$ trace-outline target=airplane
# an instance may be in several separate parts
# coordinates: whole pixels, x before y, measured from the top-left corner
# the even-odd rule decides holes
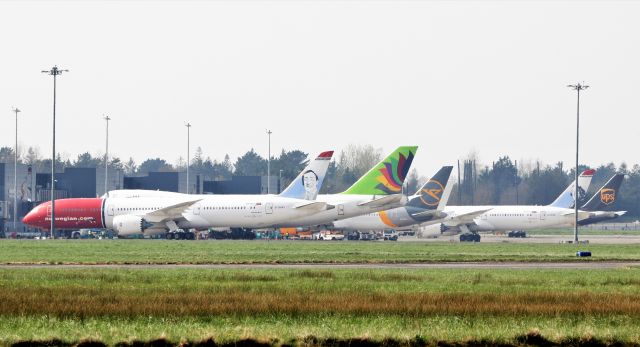
[[[451,166],[444,166],[413,195],[409,197],[406,205],[392,209],[362,215],[333,222],[333,228],[340,230],[383,230],[404,228],[436,219],[444,218],[443,210],[446,205],[452,186],[447,184],[453,167]]]
[[[420,231],[421,235],[449,235],[460,234],[460,240],[480,242],[479,232],[526,230],[562,226],[572,222],[575,218],[574,203],[574,186],[572,182],[560,195],[554,202],[546,206],[528,205],[469,206],[447,206],[443,212],[445,217],[432,223],[425,223],[430,225],[423,225]],[[594,174],[596,170],[585,170],[578,178],[578,200],[587,191]],[[583,211],[578,211],[578,220],[589,218],[589,212]]]
[[[146,191],[128,191],[129,197],[113,195],[101,198],[73,198],[56,200],[55,209],[56,227],[62,229],[97,228],[113,229],[119,236],[125,236],[138,234],[149,235],[162,234],[168,231],[172,235],[180,229],[220,227],[264,228],[289,220],[316,213],[334,207],[324,202],[315,200],[325,177],[333,151],[327,151],[322,153],[310,163],[284,191],[278,195],[193,195],[174,193]],[[22,219],[25,224],[42,229],[50,230],[51,214],[51,206],[49,201],[37,206]],[[187,233],[187,238],[192,238],[194,233]]]
[[[402,190],[402,188],[417,150],[418,146],[401,146],[377,164],[345,191],[337,194],[322,194],[317,197],[317,202],[323,202],[336,208],[329,209],[305,216],[291,219],[275,225],[280,228],[295,227],[304,227],[308,226],[315,227],[329,227],[336,221],[374,212],[382,211],[402,206],[408,201]]]
[[[334,221],[402,206],[406,203],[406,198],[402,192],[402,187],[409,170],[418,147],[414,146],[401,146],[376,165],[345,191],[338,194],[318,195],[316,199],[317,203],[325,203],[329,208],[318,212],[297,218],[293,218],[271,225],[263,225],[258,228],[312,227],[329,225]],[[184,196],[184,194],[169,192],[141,190],[118,190],[107,193],[109,197],[133,198],[150,197],[161,198],[165,196]],[[200,217],[192,216],[187,223],[180,224],[181,227],[199,228],[205,224]],[[234,227],[235,225],[216,225],[214,227]],[[254,226],[236,226],[247,228],[254,228]]]
[[[617,218],[625,214],[627,211],[613,211],[613,205],[617,199],[619,189],[624,179],[625,175],[623,174],[615,174],[594,194],[588,202],[581,207],[581,210],[590,212],[589,217],[578,222],[579,225],[588,225]]]

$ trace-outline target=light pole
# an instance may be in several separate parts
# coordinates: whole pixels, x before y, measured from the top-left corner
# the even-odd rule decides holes
[[[57,76],[62,74],[64,72],[68,72],[68,70],[59,69],[56,65],[50,70],[43,70],[40,72],[48,74],[53,76],[53,126],[52,131],[53,135],[52,140],[52,152],[51,175],[51,221],[50,228],[51,238],[55,240],[55,201],[54,197],[55,183],[55,133],[56,99],[56,84]]]
[[[267,182],[267,194],[270,194],[270,139],[272,132],[271,130],[267,130],[268,138],[268,163]]]
[[[15,107],[14,106],[13,111],[15,114],[15,136],[14,159],[14,193],[13,216],[13,226],[14,232],[16,231],[17,209],[17,167],[18,153],[17,155],[18,147],[18,113],[22,111]]]
[[[283,169],[280,169],[279,172],[278,190],[278,194],[282,193],[281,192],[282,179],[282,175]]]
[[[578,179],[579,175],[578,171],[579,165],[579,138],[580,108],[580,91],[588,88],[589,86],[578,83],[576,84],[567,86],[577,92],[577,105],[576,128],[576,157],[574,191],[574,212],[575,216],[574,233],[574,243],[578,243],[578,188]]]
[[[104,185],[105,195],[108,196],[108,165],[109,135],[109,121],[112,119],[108,116],[103,116],[103,118],[106,122],[106,141],[105,162],[105,178]]]
[[[189,194],[190,193],[189,178],[190,155],[190,129],[191,125],[190,123],[186,123],[185,125],[187,129],[187,159],[186,174],[187,178],[186,180],[187,190],[187,194]]]

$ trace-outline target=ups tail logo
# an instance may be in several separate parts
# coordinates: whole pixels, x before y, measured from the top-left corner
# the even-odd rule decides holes
[[[605,204],[606,205],[608,205],[614,202],[616,193],[614,189],[607,188],[601,190],[600,197],[601,202]]]
[[[437,180],[431,179],[421,191],[420,200],[427,206],[437,206],[441,199],[442,193],[444,190],[444,186],[439,182]]]

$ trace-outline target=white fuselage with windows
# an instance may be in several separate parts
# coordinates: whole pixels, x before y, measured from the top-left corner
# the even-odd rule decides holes
[[[463,215],[467,215],[482,209],[490,209],[474,218],[472,223],[466,224],[470,231],[498,231],[521,230],[562,226],[573,224],[574,216],[574,212],[572,209],[546,206],[524,206],[449,206],[444,209],[446,216],[444,219],[436,220],[433,222],[454,226],[459,226],[456,221],[458,216]],[[585,218],[581,214],[589,214],[585,212],[579,212],[579,218]],[[426,224],[433,224],[432,221]]]
[[[153,214],[160,210],[169,208],[184,201],[191,200],[191,204],[182,211],[178,212],[179,218],[171,218],[179,228],[187,229],[191,228],[202,229],[215,227],[266,228],[296,218],[303,217],[320,211],[326,208],[326,204],[282,197],[275,195],[190,195],[179,196],[173,197],[106,198],[104,204],[104,221],[107,228],[118,229],[114,224],[114,219],[117,222],[119,216],[135,216],[147,220],[153,220]],[[153,221],[153,225],[148,227],[149,233],[164,232],[168,227],[163,222]]]

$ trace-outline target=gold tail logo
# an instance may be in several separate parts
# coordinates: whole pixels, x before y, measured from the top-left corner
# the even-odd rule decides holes
[[[439,182],[437,180],[431,179],[426,186],[422,191],[420,198],[425,205],[430,206],[436,206],[440,203],[442,193],[444,190],[444,186]]]
[[[600,198],[601,202],[607,205],[608,205],[614,202],[616,193],[614,189],[606,188],[608,189],[602,189],[600,194]]]

